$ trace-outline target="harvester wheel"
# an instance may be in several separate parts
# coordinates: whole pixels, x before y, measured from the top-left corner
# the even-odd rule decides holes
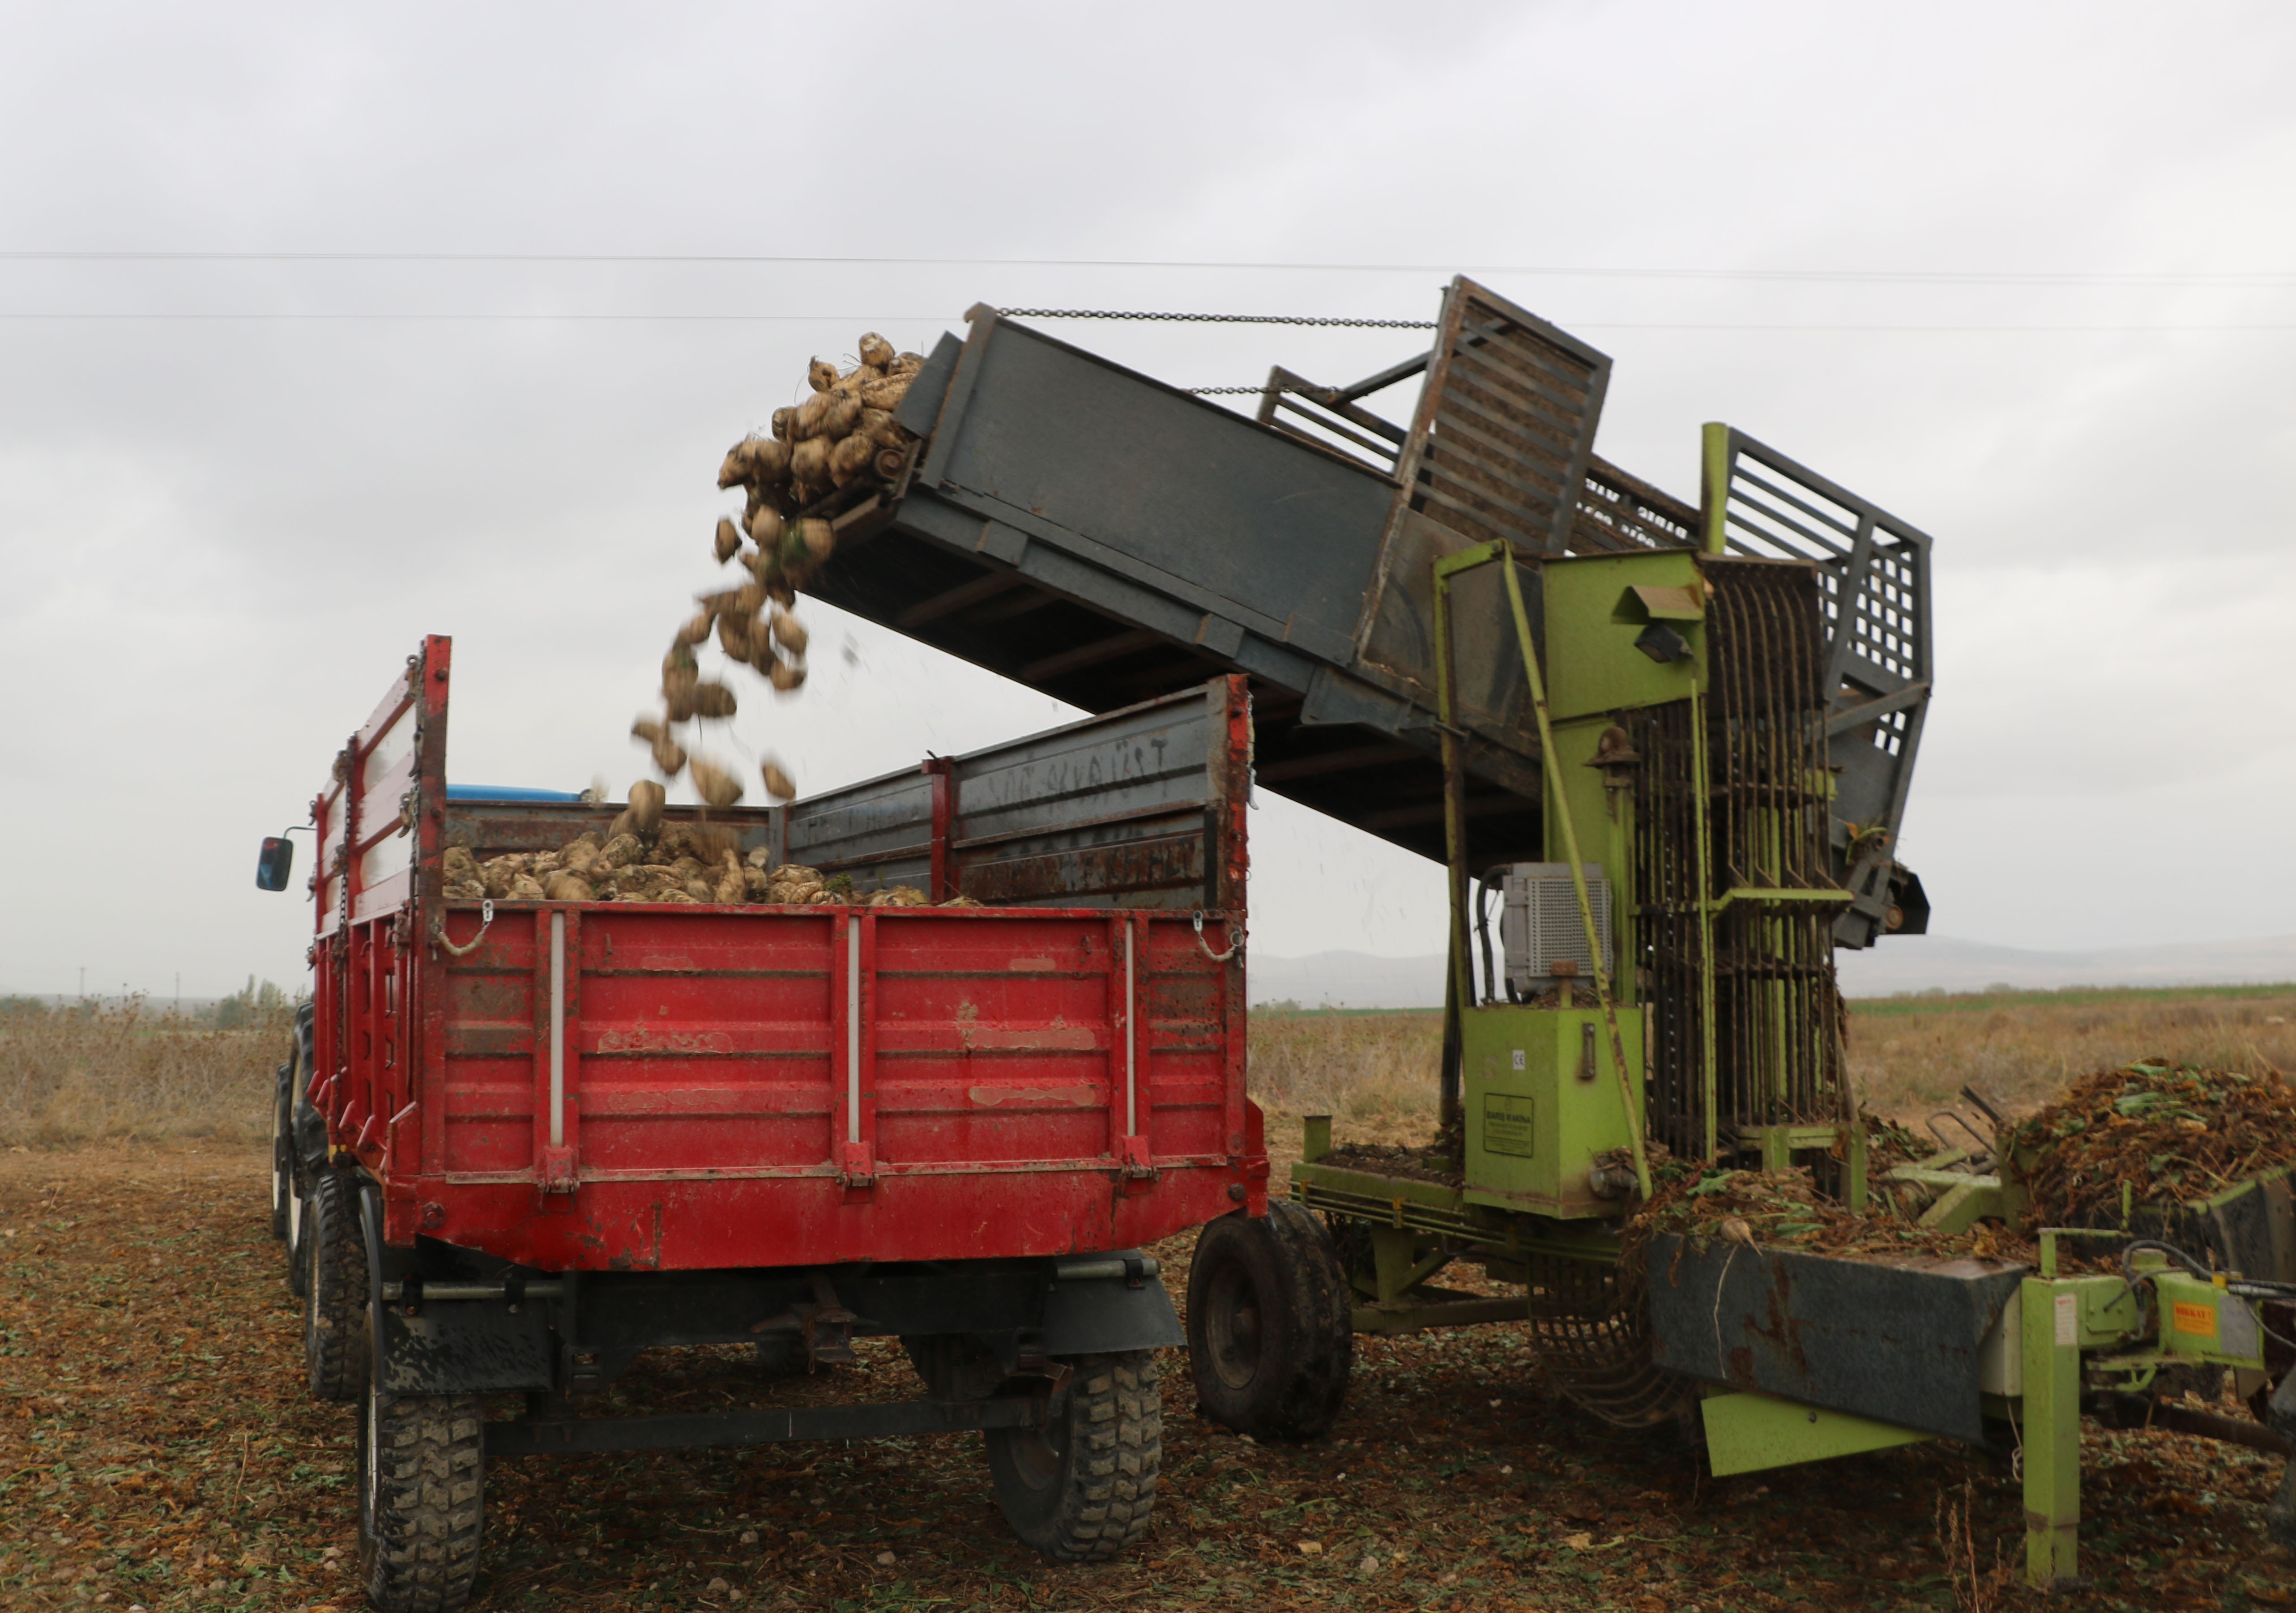
[[[1347,1279],[1329,1233],[1315,1216],[1290,1201],[1272,1200],[1263,1221],[1232,1214],[1204,1226],[1191,1264],[1187,1306],[1191,1370],[1200,1406],[1213,1421],[1260,1440],[1307,1440],[1327,1432],[1343,1401],[1352,1362],[1351,1297]]]
[[[1145,1535],[1161,1462],[1160,1371],[1153,1351],[1133,1351],[1067,1358],[1070,1372],[1057,1408],[1043,1428],[996,1429],[986,1435],[996,1499],[1017,1536],[1052,1562],[1101,1560],[1115,1556]]]
[[[308,1251],[305,1302],[305,1358],[309,1391],[317,1399],[343,1402],[357,1399],[369,1375],[369,1276],[355,1180],[345,1172],[327,1168],[320,1171],[305,1210],[304,1240]]]
[[[481,1399],[475,1396],[388,1396],[369,1384],[364,1388],[357,1442],[359,1563],[371,1605],[381,1613],[453,1613],[465,1606],[479,1562],[483,1522],[484,1442]]]

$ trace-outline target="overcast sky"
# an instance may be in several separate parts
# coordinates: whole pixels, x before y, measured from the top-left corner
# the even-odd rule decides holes
[[[1468,270],[1614,356],[1601,453],[1693,498],[1699,422],[1729,420],[1934,535],[1939,681],[1903,840],[1948,936],[2032,947],[2106,946],[2296,931],[2296,861],[2276,838],[2296,780],[2289,474],[2296,451],[2296,12],[2285,6],[1398,5],[667,7],[546,5],[0,6],[0,991],[225,991],[252,972],[299,983],[308,906],[251,888],[257,839],[300,819],[335,750],[426,631],[455,636],[452,771],[463,780],[624,790],[644,761],[625,733],[685,598],[706,585],[721,453],[869,329],[920,349],[975,303],[1431,318],[1448,273]],[[816,677],[795,700],[751,700],[736,730],[815,790],[1049,725],[1052,702],[815,606]],[[1255,815],[1254,946],[1423,954],[1442,946],[1436,870],[1275,800]],[[1183,386],[1256,383],[1272,362],[1339,381],[1413,352],[1411,334],[1092,324],[1057,332]]]

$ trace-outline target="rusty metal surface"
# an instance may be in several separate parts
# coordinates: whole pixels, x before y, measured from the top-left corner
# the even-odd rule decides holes
[[[1470,290],[1453,300],[1486,326],[1457,338],[1456,382],[1448,389],[1452,438],[1415,449],[1430,491],[1406,495],[1388,466],[1233,413],[980,308],[964,341],[945,337],[904,402],[903,422],[931,439],[909,481],[841,546],[813,590],[836,604],[1089,710],[1110,712],[1228,671],[1248,675],[1270,789],[1411,849],[1441,855],[1441,777],[1435,754],[1431,691],[1358,658],[1356,639],[1398,504],[1432,504],[1456,520],[1513,520],[1545,477],[1559,489],[1587,462],[1576,447],[1549,466],[1545,435],[1554,378],[1529,376],[1550,356],[1522,322],[1495,318],[1486,298]],[[1511,716],[1519,702],[1511,688],[1492,702],[1470,757],[1479,779],[1478,831],[1494,858],[1538,853],[1540,830],[1536,744]],[[1336,392],[1308,400],[1368,445],[1406,436]],[[1408,511],[1413,543],[1466,542],[1431,512]],[[1479,418],[1496,413],[1503,449],[1470,445]],[[1583,373],[1569,406],[1586,414],[1571,440],[1592,434]],[[1575,495],[1561,495],[1565,544],[1577,518]],[[1416,577],[1416,561],[1405,555],[1390,573]]]
[[[1021,740],[796,801],[775,811],[771,839],[775,858],[850,875],[858,892],[899,884],[996,905],[1157,907],[1186,911],[1226,905],[1221,872],[1231,858],[1224,839],[1230,822],[1215,808],[1243,785],[1229,716],[1245,708],[1244,679],[1227,678]]]
[[[445,846],[538,850],[611,821],[613,805],[446,800],[446,640],[418,656],[420,701],[390,701],[373,735],[387,737],[419,712],[410,856],[388,912],[352,905],[381,897],[347,859],[317,916],[312,1100],[332,1145],[355,1156],[380,1184],[387,1241],[401,1248],[421,1236],[545,1270],[649,1270],[1037,1256],[1139,1245],[1264,1199],[1266,1166],[1258,1112],[1244,1098],[1243,959],[1212,955],[1193,921],[1201,905],[1216,946],[1242,924],[1250,718],[1240,678],[907,775],[956,883],[990,877],[1054,905],[957,908],[570,903],[444,902],[434,896]],[[353,743],[335,802],[355,846],[373,743]],[[709,814],[764,846],[772,813]]]
[[[2025,1266],[1982,1259],[1856,1260],[1718,1243],[1701,1252],[1676,1233],[1652,1239],[1648,1273],[1654,1364],[1685,1376],[1775,1395],[1975,1444],[1984,1442],[1979,1382],[1980,1344],[2027,1273]]]

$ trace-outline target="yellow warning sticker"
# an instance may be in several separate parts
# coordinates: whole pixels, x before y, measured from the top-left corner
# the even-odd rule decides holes
[[[2218,1335],[2218,1310],[2213,1305],[2177,1301],[2173,1306],[2172,1326],[2175,1331],[2187,1336],[2214,1340]]]

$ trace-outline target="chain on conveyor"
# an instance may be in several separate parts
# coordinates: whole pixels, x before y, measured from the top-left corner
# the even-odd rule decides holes
[[[1435,321],[1319,316],[1036,308],[999,308],[998,317],[1057,318],[1146,322],[1210,323],[1348,328],[1436,330]],[[1310,396],[1327,390],[1301,385],[1199,386],[1183,389],[1193,396],[1261,396],[1271,390]]]

